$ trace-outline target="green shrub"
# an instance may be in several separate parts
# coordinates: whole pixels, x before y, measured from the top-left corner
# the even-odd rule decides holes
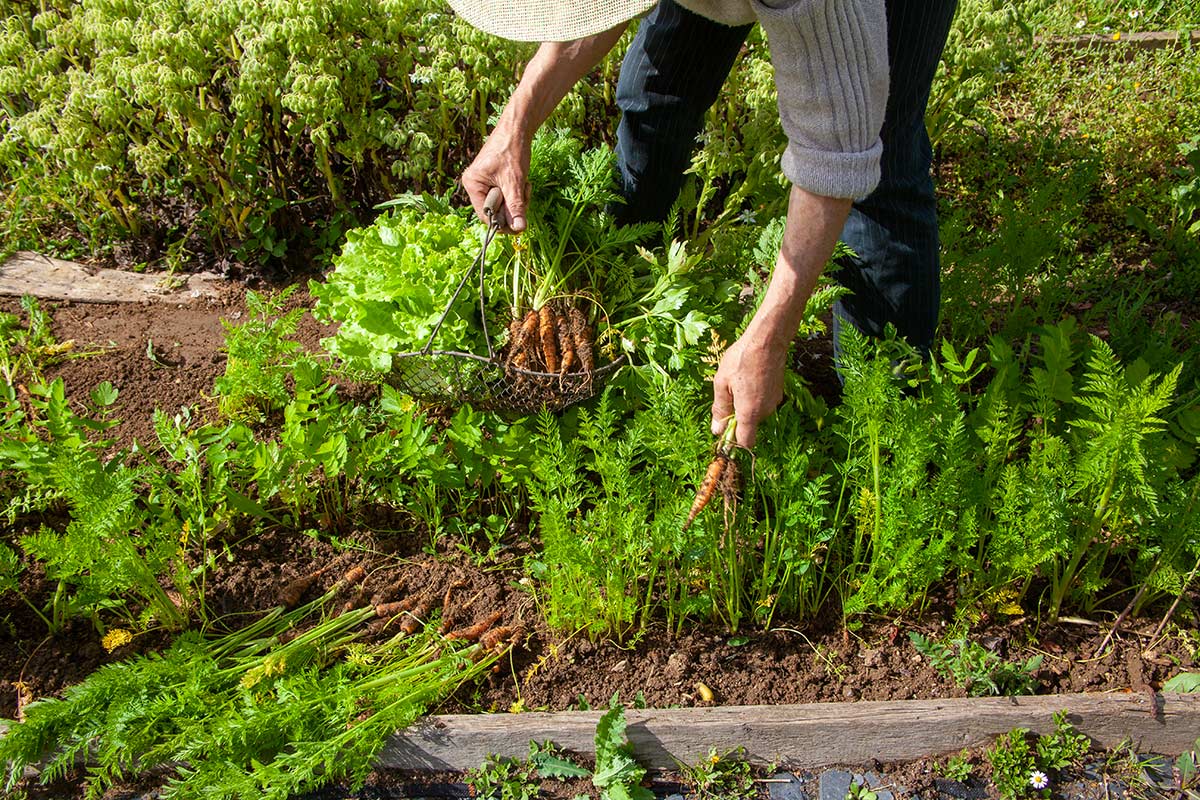
[[[499,43],[453,18],[434,0],[340,0],[317,2],[228,0],[123,2],[119,0],[57,0],[32,16],[22,2],[0,3],[0,104],[8,121],[0,143],[0,175],[7,182],[40,175],[48,187],[66,175],[71,189],[55,210],[83,232],[104,224],[135,237],[158,225],[160,235],[178,239],[197,231],[217,253],[236,252],[249,259],[283,258],[297,242],[326,248],[339,238],[338,215],[407,187],[439,186],[460,165],[448,163],[478,142],[493,104],[505,96],[525,47]],[[197,210],[194,220],[156,222],[153,207],[182,202]]]

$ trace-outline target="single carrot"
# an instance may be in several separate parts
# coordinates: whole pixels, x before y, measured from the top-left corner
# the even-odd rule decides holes
[[[448,586],[444,593],[442,605],[442,619],[439,631],[443,633],[448,630],[451,623],[454,610],[451,605],[453,593],[467,585],[464,581],[455,581]]]
[[[726,468],[730,461],[730,457],[722,453],[718,453],[709,464],[682,529],[685,531],[708,504],[711,500]]]
[[[378,604],[374,606],[376,616],[380,618],[388,618],[393,617],[411,608],[415,604],[415,599],[411,597],[404,600]]]
[[[595,366],[592,334],[587,322],[586,315],[576,307],[572,306],[568,308],[572,338],[576,355],[582,369],[585,373],[593,371]]]
[[[514,630],[507,626],[500,626],[491,629],[480,637],[479,642],[482,648],[486,650],[495,650],[514,634]]]
[[[549,305],[544,305],[540,311],[540,338],[545,368],[547,372],[554,374],[558,372],[560,364],[557,333],[556,315],[554,309]]]
[[[432,595],[426,595],[420,599],[413,610],[407,614],[400,624],[401,631],[407,634],[415,633],[424,623],[424,619],[434,607],[436,602]]]
[[[514,319],[510,325],[510,340],[507,352],[507,360],[510,365],[524,369],[528,359],[528,352],[533,341],[538,336],[539,313],[531,310],[523,319]]]
[[[716,454],[709,464],[683,526],[684,532],[710,502],[717,489],[722,485],[725,473],[732,463],[730,454],[733,448],[736,419],[731,416],[719,441]]]
[[[472,642],[476,641],[490,629],[504,614],[497,610],[478,622],[470,626],[456,630],[446,634],[446,639],[451,640],[461,639]]]
[[[561,362],[558,372],[560,376],[568,374],[578,361],[574,341],[574,337],[570,322],[569,311],[568,313],[556,315],[556,333],[561,354]]]
[[[280,594],[280,601],[283,606],[290,609],[298,605],[305,594],[319,577],[322,571],[320,570],[298,577],[285,585]]]
[[[343,586],[355,584],[361,582],[366,576],[365,568],[359,565],[352,568],[345,573],[339,582]]]

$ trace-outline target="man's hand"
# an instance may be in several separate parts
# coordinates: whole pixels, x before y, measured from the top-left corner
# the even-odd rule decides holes
[[[737,425],[735,430],[737,445],[750,449],[755,444],[758,424],[774,411],[782,399],[788,346],[786,341],[782,346],[768,338],[756,335],[749,331],[730,346],[723,355],[714,378],[714,397],[712,407],[712,434],[719,437],[725,427],[725,421],[736,412]]]
[[[498,127],[487,140],[472,163],[463,173],[462,182],[478,217],[482,221],[487,222],[483,208],[486,197],[493,187],[499,187],[504,197],[499,216],[500,230],[505,233],[520,233],[526,229],[526,212],[528,200],[528,177],[530,160],[530,142],[528,137],[514,136]]]
[[[849,212],[851,200],[819,196],[793,185],[782,246],[765,295],[746,331],[723,355],[714,380],[714,396],[712,408],[712,433],[721,434],[730,415],[737,415],[736,441],[742,447],[754,446],[758,425],[775,410],[782,398],[788,349],[801,321],[808,299],[825,264],[829,258]]]

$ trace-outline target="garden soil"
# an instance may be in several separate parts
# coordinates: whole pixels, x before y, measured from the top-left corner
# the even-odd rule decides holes
[[[516,545],[485,566],[473,562],[454,541],[434,553],[421,550],[428,537],[407,527],[403,517],[380,515],[351,521],[339,527],[336,547],[329,539],[279,531],[256,534],[229,529],[217,546],[223,554],[207,584],[206,609],[211,618],[237,619],[280,603],[292,580],[319,571],[304,599],[316,597],[353,566],[364,566],[368,576],[362,587],[341,599],[346,607],[419,596],[428,613],[442,613],[450,628],[493,617],[519,634],[519,643],[481,684],[465,688],[437,711],[559,710],[605,706],[612,695],[651,706],[729,705],[954,697],[965,691],[938,674],[908,641],[910,631],[938,637],[951,620],[950,597],[916,617],[863,619],[848,628],[835,611],[801,627],[780,620],[772,631],[746,630],[736,637],[718,627],[691,626],[679,636],[655,627],[623,646],[547,629],[539,614],[536,596],[520,567],[529,545]],[[110,432],[121,448],[154,442],[151,416],[155,407],[172,414],[185,405],[201,420],[213,414],[212,384],[224,369],[222,318],[236,321],[245,311],[242,292],[232,290],[216,302],[192,304],[48,305],[58,341],[74,340],[76,352],[96,351],[95,355],[62,362],[49,375],[62,377],[75,403],[101,381],[110,381],[120,392],[113,414],[123,421]],[[1042,654],[1039,692],[1151,691],[1176,672],[1197,668],[1193,643],[1171,637],[1149,640],[1159,617],[1127,620],[1103,655],[1093,654],[1115,614],[1103,613],[1094,619],[1037,625],[1033,619],[983,616],[972,627],[972,637],[1010,661]],[[80,619],[59,636],[45,637],[44,626],[18,596],[0,596],[0,718],[16,719],[30,700],[58,693],[105,663],[166,646],[169,635],[148,633],[108,654],[95,627]],[[830,374],[828,348],[815,345],[802,349],[799,368],[822,380]],[[22,591],[35,604],[45,603],[52,588],[35,566],[22,576]],[[297,337],[314,350],[327,331],[306,315]],[[0,298],[0,311],[19,311],[15,301]],[[712,691],[713,701],[702,700],[701,683]],[[303,305],[309,298],[299,292],[290,302]],[[383,638],[393,633],[377,627],[372,634]]]

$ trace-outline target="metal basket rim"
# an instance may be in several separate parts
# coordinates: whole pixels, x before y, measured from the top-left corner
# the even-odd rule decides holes
[[[502,370],[506,373],[521,375],[536,378],[552,378],[556,379],[572,376],[593,378],[605,376],[629,362],[625,353],[608,363],[589,372],[575,372],[563,374],[528,370],[506,364],[498,359],[467,352],[444,350],[431,350],[429,351],[412,351],[393,355],[393,360],[433,356],[444,356],[472,360]],[[396,369],[395,363],[392,370]]]

